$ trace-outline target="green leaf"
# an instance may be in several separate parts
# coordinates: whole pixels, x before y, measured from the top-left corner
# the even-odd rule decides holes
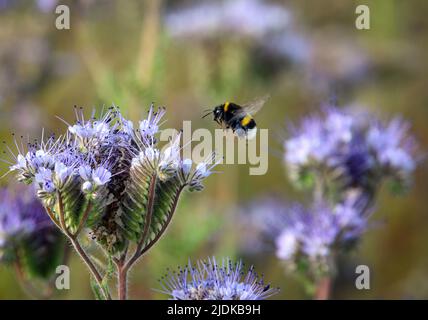
[[[127,239],[136,243],[143,237],[146,228],[146,224],[149,223],[147,236],[145,246],[158,236],[160,232],[163,232],[165,224],[169,221],[175,207],[180,192],[183,186],[179,178],[175,176],[165,181],[156,178],[153,171],[141,164],[131,167],[129,179],[127,183],[124,200],[119,208],[122,232]],[[151,183],[155,182],[154,191],[155,193],[151,208],[149,206]],[[148,216],[150,209],[151,209],[151,215],[150,220]]]

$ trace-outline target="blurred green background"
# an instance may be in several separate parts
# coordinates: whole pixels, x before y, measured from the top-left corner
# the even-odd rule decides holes
[[[428,92],[427,88],[428,2],[423,0],[401,1],[396,0],[348,1],[337,0],[237,1],[234,6],[217,1],[137,1],[89,0],[57,2],[69,5],[71,12],[71,30],[55,29],[55,0],[26,1],[0,0],[0,136],[8,143],[12,142],[11,132],[38,137],[43,126],[47,131],[62,132],[66,127],[54,117],[58,115],[69,121],[74,120],[72,105],[84,106],[87,110],[115,103],[135,122],[144,116],[151,101],[167,107],[167,127],[180,128],[183,120],[192,120],[193,129],[200,127],[216,128],[212,122],[201,118],[202,110],[228,100],[242,102],[269,93],[272,99],[257,116],[259,128],[269,128],[269,169],[266,175],[249,177],[247,165],[220,165],[222,173],[209,177],[204,192],[185,195],[166,234],[133,270],[130,280],[130,297],[161,300],[166,297],[152,290],[167,268],[186,264],[189,259],[229,256],[244,259],[247,265],[254,264],[270,283],[281,288],[278,299],[307,298],[301,285],[284,271],[273,251],[251,254],[242,249],[246,235],[240,228],[239,208],[266,195],[279,194],[290,200],[302,199],[302,195],[291,188],[283,168],[281,141],[285,136],[287,121],[298,119],[332,99],[339,105],[360,104],[386,116],[401,114],[410,122],[423,151],[428,142]],[[332,298],[428,298],[428,216],[426,206],[428,169],[422,164],[417,170],[413,187],[407,196],[396,198],[386,192],[381,193],[374,217],[382,223],[367,233],[358,249],[342,262]],[[92,299],[87,270],[74,254],[71,260],[71,290],[54,294],[57,299]],[[13,271],[0,265],[0,299],[26,299],[16,281]],[[366,263],[371,269],[371,290],[359,291],[354,287],[355,266]],[[357,30],[355,9],[358,4],[369,4],[371,17],[370,30]],[[3,186],[12,177],[8,176],[0,181]],[[7,165],[1,164],[1,174],[7,170]],[[192,12],[201,2],[206,6]]]

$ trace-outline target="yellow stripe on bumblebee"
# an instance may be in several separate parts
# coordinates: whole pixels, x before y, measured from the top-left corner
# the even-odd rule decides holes
[[[252,117],[251,116],[247,114],[246,116],[242,118],[241,122],[241,126],[245,127],[246,126],[249,124],[252,119]]]

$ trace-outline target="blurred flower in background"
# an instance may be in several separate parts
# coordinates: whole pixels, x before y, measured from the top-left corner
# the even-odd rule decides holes
[[[272,255],[274,251],[275,238],[281,231],[284,224],[284,218],[286,215],[287,202],[278,195],[276,196],[271,196],[261,197],[241,206],[235,218],[240,230],[245,236],[239,238],[239,245],[242,252],[249,254],[258,254],[264,252],[270,252]]]
[[[343,203],[339,203],[333,206],[327,203],[315,203],[309,208],[305,208],[298,204],[293,205],[286,209],[286,214],[281,218],[283,219],[281,231],[275,240],[276,246],[276,254],[278,258],[285,261],[288,268],[295,270],[302,267],[311,269],[309,271],[315,278],[331,271],[330,259],[340,252],[340,250],[351,249],[355,243],[359,240],[362,234],[367,230],[369,213],[366,210],[366,201],[359,193],[350,193],[347,198]],[[278,224],[274,228],[280,228]]]
[[[282,72],[292,72],[299,83],[321,93],[330,94],[332,90],[340,89],[346,91],[364,79],[371,69],[372,62],[364,45],[349,41],[349,36],[344,32],[325,31],[321,32],[308,32],[289,7],[279,2],[273,2],[261,0],[227,0],[217,1],[189,2],[182,8],[169,8],[164,18],[164,23],[167,34],[179,45],[184,42],[188,46],[209,48],[212,54],[217,51],[215,60],[219,60],[219,69],[228,68],[231,76],[245,65],[251,66],[259,76],[273,78]],[[223,53],[233,49],[234,62],[222,58]],[[246,78],[238,73],[234,75],[242,81]],[[207,51],[207,56],[212,59],[212,55]],[[205,68],[201,65],[197,64],[200,70]],[[216,72],[208,68],[208,72]],[[245,55],[242,51],[248,51]]]
[[[36,0],[37,7],[43,12],[47,13],[49,12],[53,12],[55,7],[58,5],[58,0]]]
[[[21,187],[14,190],[3,188],[0,192],[0,236],[1,256],[3,262],[12,262],[17,258],[16,251],[19,246],[25,238],[40,233],[42,236],[42,230],[53,227],[53,224],[45,213],[44,209],[31,190]]]
[[[227,0],[225,1],[204,1],[188,8],[173,11],[166,15],[165,22],[168,33],[173,37],[192,37],[203,38],[231,36],[256,38],[260,39],[270,34],[281,30],[289,24],[290,20],[290,14],[283,6],[272,4],[259,0]]]
[[[320,299],[328,298],[331,293],[332,280],[337,272],[337,258],[352,249],[369,226],[368,219],[373,212],[381,184],[386,179],[392,181],[394,191],[404,191],[409,185],[415,169],[419,162],[417,146],[413,137],[409,132],[409,125],[399,118],[386,122],[365,111],[349,108],[341,109],[325,105],[320,115],[310,115],[305,117],[297,127],[292,126],[290,137],[284,141],[284,161],[290,179],[297,188],[312,191],[312,204],[309,208],[299,204],[290,206],[276,200],[261,200],[258,204],[250,206],[246,219],[252,228],[248,237],[254,242],[253,234],[270,237],[276,248],[276,256],[285,263],[287,269],[301,275],[308,293]]]
[[[413,137],[409,133],[409,125],[398,118],[389,121],[383,121],[371,114],[360,110],[344,109],[325,107],[321,115],[310,115],[304,118],[298,127],[294,127],[291,136],[284,141],[285,153],[284,158],[291,181],[298,187],[308,188],[318,188],[322,182],[328,190],[337,191],[355,188],[363,190],[370,198],[374,197],[384,179],[389,178],[395,190],[403,190],[409,183],[419,160],[417,153],[417,147]]]
[[[65,243],[65,239],[61,233],[46,214],[44,209],[40,202],[36,197],[32,188],[14,187],[4,188],[0,191],[0,262],[15,268],[17,277],[25,290],[32,296],[45,298],[49,296],[52,290],[52,282],[57,266],[66,263],[68,244]],[[34,287],[35,281],[42,282]]]

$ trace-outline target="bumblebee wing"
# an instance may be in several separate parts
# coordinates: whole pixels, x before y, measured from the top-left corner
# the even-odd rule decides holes
[[[265,104],[270,98],[270,95],[265,95],[247,103],[242,106],[244,112],[248,113],[251,115],[253,115],[259,111]]]
[[[265,95],[265,96],[258,98],[243,105],[241,106],[243,107],[235,111],[234,115],[230,121],[234,121],[235,120],[243,117],[247,115],[248,114],[253,115],[259,111],[269,99],[271,95]]]

